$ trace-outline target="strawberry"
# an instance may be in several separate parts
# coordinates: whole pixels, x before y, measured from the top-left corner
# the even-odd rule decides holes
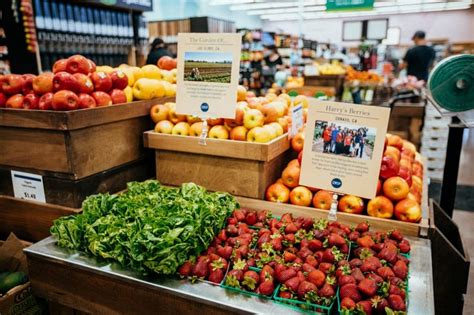
[[[351,259],[349,263],[352,268],[360,267],[362,264],[363,263],[361,259],[357,258],[352,258],[354,259]]]
[[[341,302],[341,309],[345,310],[349,310],[351,311],[355,309],[356,305],[356,303],[351,298],[347,297],[345,297]]]
[[[378,268],[382,267],[382,266],[379,259],[376,257],[372,256],[367,258],[366,258],[363,262],[360,268],[361,271],[365,273],[366,272],[375,272]]]
[[[310,250],[314,252],[319,250],[323,249],[323,245],[321,241],[316,239],[312,239],[314,240],[309,240],[307,245]]]
[[[245,219],[245,223],[250,226],[252,226],[256,224],[258,220],[257,217],[256,213],[253,211],[249,211],[246,216]]]
[[[309,264],[305,263],[302,266],[302,270],[307,273],[309,273],[315,270],[316,270],[316,268]]]
[[[356,282],[355,278],[351,275],[342,275],[338,280],[338,285],[341,287],[347,284],[355,284]]]
[[[239,222],[241,222],[245,220],[245,215],[242,209],[238,209],[234,210],[233,214],[232,214],[235,219]]]
[[[290,223],[286,225],[285,229],[285,233],[288,234],[293,234],[297,232],[298,230],[297,225],[296,227],[295,223]]]
[[[337,263],[338,268],[339,267],[347,266],[350,267],[349,261],[345,259],[343,259],[341,260]]]
[[[325,273],[319,270],[314,270],[310,272],[309,272],[307,276],[307,280],[315,285],[319,288],[325,283],[326,277]]]
[[[245,260],[239,259],[233,263],[233,269],[238,270],[242,270],[244,272],[248,270],[249,268],[249,266],[247,265]]]
[[[308,255],[305,260],[306,263],[316,268],[318,265],[318,260],[312,255]]]
[[[264,223],[262,222],[258,222],[253,225],[254,227],[263,228],[264,227]]]
[[[347,297],[354,301],[355,302],[357,302],[361,300],[361,296],[355,284],[347,284],[339,288],[341,289],[340,290],[339,293],[341,299],[343,299]]]
[[[397,286],[399,286],[404,285],[404,281],[401,279],[395,276],[396,277],[393,277],[389,280],[390,284]]]
[[[290,262],[294,261],[297,257],[296,255],[288,251],[285,251],[283,254],[283,258],[285,262]]]
[[[256,267],[256,262],[255,258],[252,257],[252,258],[247,259],[247,265],[250,267]]]
[[[405,253],[411,252],[410,251],[410,245],[408,241],[409,240],[403,239],[399,244],[399,246],[400,252]]]
[[[305,300],[308,293],[312,292],[316,293],[317,291],[317,287],[313,283],[306,281],[302,281],[304,282],[301,282],[298,288],[297,293],[299,298]]]
[[[269,216],[269,214],[267,210],[261,210],[263,211],[258,211],[257,214],[257,221],[260,222],[264,222],[266,221],[268,216]]]
[[[313,255],[313,252],[307,247],[301,247],[300,251],[297,253],[298,257],[299,257],[304,260],[305,260],[307,256],[312,255]]]
[[[393,230],[390,234],[389,232],[389,238],[394,240],[398,242],[402,241],[403,237],[402,233],[397,229]]]
[[[397,259],[403,261],[408,267],[409,263],[410,263],[408,258],[404,256],[399,254],[398,256],[397,254]]]
[[[324,250],[323,254],[322,261],[325,262],[333,263],[335,261],[335,257],[331,248],[328,248]]]
[[[269,233],[265,233],[261,235],[258,240],[257,243],[259,249],[263,249],[262,248],[265,243],[269,243],[271,240],[271,234]]]
[[[255,271],[249,270],[243,274],[243,278],[242,285],[252,291],[255,291],[259,282],[259,276]]]
[[[296,257],[296,258],[293,262],[294,265],[299,264],[297,265],[302,265],[304,263],[302,259],[300,257]]]
[[[354,254],[357,258],[364,259],[368,257],[373,256],[376,254],[375,251],[370,248],[359,247],[354,250]]]
[[[295,244],[296,238],[295,239],[295,234],[286,234],[284,237],[287,244]]]
[[[335,294],[334,288],[328,283],[326,282],[318,291],[318,295],[321,297],[328,298],[332,298]]]
[[[229,236],[234,236],[238,235],[238,230],[236,226],[234,225],[227,225],[226,231]]]
[[[389,307],[389,305],[388,301],[384,298],[380,296],[374,296],[371,300],[372,308],[375,309],[378,314],[386,314],[385,309],[387,307]]]
[[[351,269],[349,265],[341,265],[343,266],[339,266],[336,270],[336,277],[339,278],[345,275],[350,275],[351,273]]]
[[[302,271],[298,271],[297,274],[298,278],[299,276],[300,281],[304,281],[306,280],[306,276],[305,275]]]
[[[283,248],[282,244],[282,240],[281,236],[277,237],[274,236],[278,234],[273,234],[270,242],[272,246],[275,251],[281,251]]]
[[[186,261],[184,264],[179,267],[178,272],[182,277],[186,277],[190,275],[193,267],[192,263],[190,261]]]
[[[297,271],[291,268],[289,268],[285,270],[280,272],[281,273],[275,273],[275,276],[277,280],[281,283],[283,283],[287,280],[297,275]]]
[[[242,280],[243,276],[243,272],[242,270],[238,270],[232,269],[234,270],[229,271],[225,279],[225,285],[232,287],[239,288],[240,288],[240,281]]]
[[[320,269],[323,273],[328,274],[333,272],[335,267],[334,266],[332,263],[322,262],[319,266],[319,271]]]
[[[378,268],[376,272],[378,273],[377,274],[385,280],[389,280],[391,277],[395,276],[395,275],[391,268],[386,266],[385,266]]]
[[[374,273],[369,273],[367,277],[370,279],[374,280],[377,284],[377,285],[381,283],[383,283],[384,279],[380,276],[379,275]]]
[[[374,296],[377,292],[377,287],[378,289],[376,282],[373,280],[367,278],[365,279],[364,279],[359,282],[358,287],[359,291],[363,293],[366,296],[370,297]]]
[[[317,262],[321,262],[323,259],[323,257],[324,251],[321,250],[314,253],[315,258],[319,261]]]
[[[280,222],[287,223],[291,223],[293,222],[293,218],[291,213],[286,213],[281,216]]]
[[[328,223],[328,227],[334,227],[339,228],[341,223],[337,221],[332,221]]]
[[[214,253],[211,253],[207,255],[209,258],[210,262],[212,262],[221,258],[218,254]]]
[[[331,233],[328,238],[328,243],[330,247],[335,246],[340,247],[346,244],[346,240],[341,236],[335,233]]]
[[[228,246],[222,246],[218,245],[216,251],[217,255],[224,258],[225,259],[230,259],[230,258],[232,254],[233,249],[232,247],[227,245]]]
[[[372,238],[371,236],[367,235],[358,239],[357,242],[358,246],[361,247],[371,248],[375,243]]]
[[[324,229],[325,230],[314,230],[313,233],[314,237],[319,240],[323,241],[328,235],[329,237],[330,232],[328,230]]]
[[[246,223],[240,223],[237,225],[238,233],[239,235],[248,233],[252,233],[252,231],[248,226]]]
[[[390,244],[397,248],[398,248],[398,244],[395,240],[389,239],[385,239],[384,242],[384,244]]]
[[[301,227],[307,231],[308,231],[313,227],[314,221],[312,218],[306,217],[305,217],[302,223],[302,226]]]
[[[272,218],[268,223],[270,229],[275,228],[276,228],[277,224],[279,223],[278,219],[274,218]]]
[[[268,279],[266,280],[260,284],[257,290],[258,293],[264,295],[270,296],[273,294],[274,288],[274,283],[272,279]]]
[[[346,254],[346,257],[349,252],[349,245],[346,243],[339,248],[341,253]]]
[[[296,277],[293,277],[284,282],[284,286],[292,292],[295,293],[297,292],[299,285],[302,281],[299,276],[294,276]]]
[[[224,270],[222,269],[214,269],[216,270],[211,270],[209,274],[208,281],[218,284],[221,283],[224,278]]]
[[[274,269],[275,278],[278,274],[279,274],[287,269],[287,267],[285,265],[281,264],[277,264]]]
[[[360,239],[360,233],[357,231],[353,231],[348,234],[349,241],[350,240],[352,242],[356,242],[359,237]]]
[[[396,311],[406,311],[406,306],[403,298],[398,295],[397,295],[392,294],[388,296],[388,302],[391,308]]]
[[[374,243],[374,245],[372,245],[371,249],[378,253],[379,252],[384,248],[384,243]]]
[[[401,296],[404,301],[406,297],[406,295],[405,291],[400,288],[400,287],[390,284],[388,292],[389,295],[397,295]]]
[[[227,224],[230,225],[236,225],[238,222],[236,218],[234,217],[229,217],[227,220]]]
[[[269,233],[267,234],[271,234],[271,231],[270,230],[266,228],[263,228],[259,230],[258,233],[258,237],[260,237],[264,234]]]
[[[211,262],[209,263],[209,267],[211,270],[222,269],[226,270],[228,266],[228,262],[223,258],[216,255],[218,258],[212,260],[212,258],[211,258]]]
[[[365,278],[362,272],[359,268],[354,268],[352,271],[351,275],[353,276],[357,283],[358,282],[359,282]]]
[[[280,291],[279,293],[279,297],[285,299],[291,299],[293,298],[293,294],[289,291]]]
[[[201,256],[200,258],[199,256],[197,263],[193,266],[192,271],[192,275],[197,277],[200,278],[205,278],[208,276],[209,272],[208,263],[209,265],[209,257],[205,256]]]
[[[362,233],[369,231],[370,226],[368,222],[362,222],[358,224],[355,229],[357,232]]]
[[[274,275],[274,271],[273,268],[268,265],[264,265],[260,272],[260,282],[263,282],[268,279],[273,279]]]
[[[371,301],[367,300],[363,300],[365,301],[361,301],[357,302],[356,308],[364,313],[361,314],[370,315],[372,314],[372,306]]]
[[[248,254],[249,250],[249,246],[247,245],[243,245],[239,247],[235,250],[235,253],[241,257],[246,257]]]
[[[346,225],[341,223],[340,226],[340,228],[344,234],[343,236],[347,236],[351,231],[351,228],[350,227]]]
[[[382,259],[392,264],[395,264],[397,260],[398,251],[397,248],[392,245],[391,247],[390,244],[386,244],[382,250],[378,253],[377,257],[380,259]]]
[[[224,229],[222,229],[218,234],[217,236],[219,240],[223,241],[224,243],[227,239],[227,237],[226,230]]]

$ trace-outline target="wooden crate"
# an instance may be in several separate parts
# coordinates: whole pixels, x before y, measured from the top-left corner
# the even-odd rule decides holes
[[[344,85],[345,75],[316,75],[312,76],[305,76],[304,78],[305,86],[319,86],[334,87],[336,92],[336,97],[341,97],[343,92]]]
[[[186,182],[193,182],[214,191],[226,191],[233,194],[246,197],[263,199],[267,187],[278,179],[281,173],[281,169],[286,161],[286,154],[289,148],[287,133],[265,144],[213,139],[207,139],[207,145],[200,145],[197,137],[191,137],[160,134],[148,130],[144,135],[144,142],[146,147],[155,149],[156,163],[156,178],[163,184],[177,186]]]
[[[29,111],[13,109],[0,109],[0,166],[8,168],[20,168],[48,172],[54,176],[60,178],[77,180],[144,157],[145,153],[142,140],[142,133],[152,127],[152,122],[149,116],[149,111],[152,105],[172,100],[175,98],[163,98],[147,101],[143,101],[111,106],[65,112],[51,111]]]
[[[77,209],[50,204],[28,201],[7,196],[0,196],[0,238],[6,238],[12,231],[18,237],[27,241],[36,242],[49,236],[49,230],[54,220],[60,217],[79,213],[82,209]]]
[[[87,196],[98,193],[103,193],[107,192],[114,193],[125,189],[127,182],[134,181],[142,181],[155,176],[154,162],[151,154],[147,154],[146,157],[130,162],[121,165],[80,179],[72,179],[62,178],[53,173],[28,169],[10,168],[0,167],[0,195],[14,196],[13,187],[11,177],[11,170],[22,171],[38,174],[43,176],[43,185],[45,193],[45,198],[47,203],[55,204],[75,208],[80,208],[83,201]]]

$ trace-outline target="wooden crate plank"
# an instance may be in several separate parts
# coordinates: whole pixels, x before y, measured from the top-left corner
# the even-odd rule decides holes
[[[186,152],[206,155],[217,156],[250,160],[269,161],[289,149],[289,142],[286,133],[268,143],[253,143],[242,141],[223,140],[217,139],[206,139],[207,145],[200,145],[197,137],[179,136],[155,133],[154,131],[149,131],[144,134],[144,142],[146,147],[155,149],[182,152]]]

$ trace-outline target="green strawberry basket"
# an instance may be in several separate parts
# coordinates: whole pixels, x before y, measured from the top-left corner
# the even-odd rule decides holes
[[[299,300],[282,298],[278,296],[281,288],[281,284],[279,284],[276,289],[274,293],[273,298],[277,303],[284,305],[293,309],[299,312],[315,314],[325,314],[329,315],[331,314],[336,301],[336,298],[339,294],[339,288],[337,288],[336,294],[332,299],[331,303],[327,305],[317,304]]]

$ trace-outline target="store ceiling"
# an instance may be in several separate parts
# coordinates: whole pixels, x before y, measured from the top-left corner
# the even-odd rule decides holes
[[[284,20],[298,20],[300,17],[300,9],[303,9],[302,17],[306,20],[313,19],[338,18],[347,17],[370,16],[413,13],[469,9],[473,5],[474,1],[470,0],[447,1],[437,0],[389,0],[375,1],[373,10],[359,11],[326,12],[326,0],[297,0],[293,1],[283,0],[209,0],[211,5],[222,6],[230,6],[230,10],[235,11],[244,11],[249,15],[256,15],[265,20],[275,21]]]

